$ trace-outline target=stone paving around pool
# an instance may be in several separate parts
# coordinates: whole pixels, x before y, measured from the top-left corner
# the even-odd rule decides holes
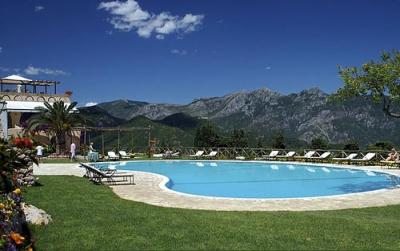
[[[124,199],[141,202],[157,206],[178,208],[229,211],[302,211],[329,210],[383,206],[400,204],[400,187],[391,189],[385,189],[374,191],[333,196],[306,198],[282,199],[248,199],[220,198],[191,195],[176,192],[168,189],[164,185],[168,180],[166,177],[156,174],[134,171],[135,177],[135,185],[127,185],[111,186],[112,190],[120,197]],[[84,169],[79,167],[79,164],[40,164],[40,167],[34,166],[34,175],[72,175],[81,177],[86,173]],[[356,169],[376,171],[388,173],[400,176],[400,169],[384,169],[380,167],[365,167],[343,166],[343,168],[350,167]],[[327,164],[326,166],[339,167],[338,165],[331,165]],[[284,162],[290,164],[299,164],[295,163]]]

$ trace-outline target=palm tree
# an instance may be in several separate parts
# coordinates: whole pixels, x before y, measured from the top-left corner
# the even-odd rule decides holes
[[[68,105],[67,105],[62,101],[55,101],[52,106],[50,103],[46,102],[44,104],[45,107],[36,107],[35,109],[40,112],[31,117],[28,122],[28,130],[36,130],[42,127],[46,127],[51,132],[55,133],[56,145],[56,153],[60,154],[61,147],[65,146],[65,133],[71,135],[72,128],[81,125],[81,118],[74,110],[78,102],[74,102]]]

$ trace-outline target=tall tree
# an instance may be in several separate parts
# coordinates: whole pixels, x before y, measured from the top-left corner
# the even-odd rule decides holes
[[[248,145],[248,139],[244,130],[242,129],[234,129],[231,134],[228,142],[228,146],[231,147],[247,147]]]
[[[71,133],[73,127],[80,125],[81,121],[80,117],[74,110],[77,104],[76,102],[67,105],[62,101],[57,101],[52,104],[46,102],[44,103],[45,107],[37,107],[38,113],[31,117],[28,123],[28,130],[36,130],[42,127],[48,128],[49,131],[55,134],[56,146],[56,153],[60,155],[61,148],[65,148],[65,135]]]
[[[210,123],[206,123],[208,124],[204,125],[196,130],[196,132],[194,140],[194,145],[197,147],[214,147],[219,146],[220,142],[220,137],[215,127]]]
[[[339,73],[344,82],[344,86],[338,90],[336,94],[332,97],[344,100],[352,97],[363,96],[370,96],[374,101],[382,104],[384,112],[391,117],[400,118],[400,113],[394,110],[392,105],[400,100],[400,51],[394,50],[391,52],[383,52],[379,61],[371,61],[362,65],[361,67],[343,67],[339,66]]]
[[[285,149],[285,140],[283,132],[280,130],[276,132],[273,137],[272,147],[274,148],[281,149]]]
[[[329,148],[328,142],[323,138],[319,137],[312,139],[310,147],[313,149],[325,149]]]

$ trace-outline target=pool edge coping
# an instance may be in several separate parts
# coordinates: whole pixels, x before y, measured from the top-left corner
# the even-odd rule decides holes
[[[400,195],[400,187],[378,189],[371,191],[353,193],[338,195],[308,197],[296,198],[238,198],[220,197],[197,195],[180,192],[170,189],[166,186],[170,179],[166,176],[159,174],[141,171],[130,171],[137,174],[157,177],[159,180],[150,186],[157,186],[165,196],[160,195],[168,200],[168,196],[177,197],[181,200],[177,204],[170,200],[166,203],[163,199],[159,202],[143,199],[138,200],[134,199],[132,200],[143,202],[149,204],[166,207],[193,209],[206,210],[229,211],[304,211],[329,210],[359,208],[400,204],[400,196],[395,197],[399,200],[388,201],[374,205],[374,203],[363,203],[362,197],[373,197],[395,191],[397,195]],[[239,209],[236,207],[230,208],[212,207],[212,206],[205,208],[201,206],[197,207],[182,205],[185,199],[189,200],[192,199],[201,200],[203,203],[208,201],[211,203],[215,202],[246,203],[260,203],[264,204],[271,203],[297,203],[302,202],[311,203],[314,201],[326,201],[327,203],[337,201],[341,201],[344,199],[354,199],[356,200],[353,206],[334,206],[331,208],[312,208],[309,204],[307,209],[296,208],[295,210],[287,208],[281,208],[276,210],[265,208],[247,208]],[[382,169],[375,166],[361,166],[345,165],[325,163],[290,162],[274,161],[265,161],[257,160],[251,161],[229,160],[141,160],[129,162],[168,161],[180,161],[203,162],[242,162],[288,164],[319,166],[367,171],[366,170],[375,172],[388,174],[400,177],[400,173],[394,172],[390,169]],[[116,189],[112,189],[118,196],[123,197],[120,192],[121,188]],[[101,162],[104,163],[118,163],[116,162]],[[126,190],[124,187],[122,190]]]

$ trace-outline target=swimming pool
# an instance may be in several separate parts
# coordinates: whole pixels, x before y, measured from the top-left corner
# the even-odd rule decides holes
[[[119,170],[128,170],[148,172],[163,175],[170,179],[166,186],[173,191],[195,195],[234,198],[295,198],[340,195],[351,193],[363,192],[395,187],[400,185],[400,177],[384,173],[346,168],[338,168],[321,165],[291,164],[282,163],[215,161],[134,161],[130,162],[93,163],[93,165],[99,168],[115,167]]]

